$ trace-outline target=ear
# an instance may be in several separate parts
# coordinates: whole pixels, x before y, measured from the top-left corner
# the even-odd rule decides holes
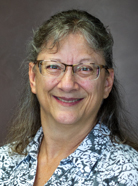
[[[110,91],[111,92],[114,81],[114,70],[112,69],[108,69],[108,73],[109,72],[106,77],[105,81],[104,94],[104,99],[106,99],[109,95]]]
[[[32,93],[36,94],[36,77],[35,68],[35,64],[32,62],[30,62],[29,65],[29,75],[30,85]]]

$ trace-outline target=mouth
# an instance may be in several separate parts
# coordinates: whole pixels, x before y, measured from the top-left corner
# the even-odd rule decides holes
[[[55,99],[66,104],[66,103],[69,104],[74,104],[79,102],[84,98],[70,98],[62,97],[58,97],[54,96]]]

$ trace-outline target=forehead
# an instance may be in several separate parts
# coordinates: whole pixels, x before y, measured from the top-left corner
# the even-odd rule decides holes
[[[90,46],[82,34],[70,34],[64,38],[60,41],[53,45],[54,41],[52,40],[49,41],[46,47],[45,45],[44,45],[41,51],[38,55],[38,60],[43,60],[49,58],[57,57],[59,59],[61,58],[62,61],[69,61],[73,63],[74,60],[77,61],[81,60],[81,58],[102,58],[102,60],[104,60],[103,56],[101,52],[96,51],[91,47]]]

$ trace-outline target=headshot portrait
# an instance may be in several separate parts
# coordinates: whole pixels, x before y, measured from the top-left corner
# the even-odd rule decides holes
[[[16,0],[12,2],[7,0],[2,3],[1,21],[2,25],[1,36],[1,79],[0,83],[1,89],[0,158],[0,185],[5,186],[60,186],[134,186],[138,185],[138,146],[137,105],[138,101],[137,94],[138,90],[137,79],[137,70],[138,66],[137,61],[138,56],[137,51],[138,44],[137,40],[138,18],[137,8],[138,4],[136,1],[93,1],[76,0],[72,2],[60,0],[58,1],[24,1],[20,3]],[[4,13],[6,9],[8,11],[6,17]]]

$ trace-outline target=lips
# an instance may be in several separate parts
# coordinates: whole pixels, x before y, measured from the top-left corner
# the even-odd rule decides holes
[[[81,100],[79,99],[74,99],[70,100],[64,99],[57,97],[57,99],[63,101],[61,102],[71,103]]]
[[[70,98],[62,97],[58,97],[54,96],[57,100],[62,101],[64,103],[76,103],[82,100],[82,98]]]

